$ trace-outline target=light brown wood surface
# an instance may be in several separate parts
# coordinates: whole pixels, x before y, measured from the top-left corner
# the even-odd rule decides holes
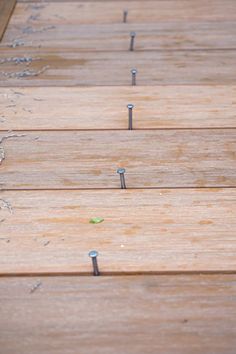
[[[134,129],[194,128],[236,128],[236,86],[160,86],[140,87],[131,87],[60,87],[2,88],[0,94],[0,130],[75,129],[83,130],[122,129],[128,129],[128,114],[127,103],[134,103],[133,120]]]
[[[201,276],[187,276],[105,277],[97,279],[90,277],[70,277],[16,278],[0,279],[1,313],[1,325],[0,342],[5,354],[30,354],[52,353],[63,354],[79,352],[81,354],[101,354],[108,353],[141,354],[145,353],[150,354],[198,354],[202,353],[227,354],[234,354],[234,349],[236,345],[236,275]],[[35,291],[30,290],[41,281],[41,286]]]
[[[1,163],[0,188],[5,189],[18,189],[91,188],[120,188],[119,176],[116,172],[117,168],[122,167],[126,168],[126,180],[128,188],[173,187],[236,187],[235,165],[236,143],[236,130],[214,130],[210,130],[128,131],[103,131],[95,132],[85,131],[37,132],[1,133],[3,140],[1,145],[3,158]]]
[[[123,11],[127,9],[129,11],[128,20],[129,23],[153,23],[167,21],[178,21],[182,22],[203,21],[234,21],[236,18],[236,4],[234,0],[210,0],[206,2],[205,0],[192,1],[186,0],[179,1],[173,0],[167,1],[124,1],[74,2],[54,3],[50,2],[42,4],[30,4],[18,3],[14,15],[11,21],[12,24],[29,24],[33,23],[43,25],[68,24],[104,24],[108,23],[113,24],[123,22]]]
[[[92,1],[18,3],[0,47],[0,216],[0,347],[4,354],[71,354],[75,352],[97,354],[165,354],[234,354],[236,342],[235,277],[236,268],[236,178],[235,174],[236,142],[235,118],[236,2],[231,0],[219,1],[166,0],[162,1]],[[99,252],[98,262],[102,277],[92,278],[92,265],[87,253],[94,248]],[[134,103],[134,131],[128,131],[127,103]],[[120,180],[115,170],[125,166],[127,190],[120,190]],[[136,31],[135,52],[129,52],[129,31]],[[131,87],[131,68],[138,69],[137,86]],[[102,217],[105,221],[96,225],[89,223],[92,217]],[[122,23],[124,8],[129,10],[127,25]]]
[[[118,56],[116,52],[92,52],[60,51],[60,49],[39,49],[28,48],[23,49],[20,47],[15,48],[1,47],[0,82],[0,86],[82,86],[87,85],[92,86],[107,85],[112,86],[127,85],[131,85],[131,75],[130,70],[134,68],[138,69],[138,85],[143,85],[147,86],[169,84],[190,84],[195,85],[199,84],[206,85],[213,84],[226,85],[232,85],[236,83],[235,63],[236,59],[236,50],[190,51],[168,51],[164,52],[160,51],[148,52],[121,52]],[[16,60],[24,62],[16,64]]]
[[[0,225],[1,229],[0,246],[0,274],[55,273],[75,273],[80,274],[92,272],[91,260],[88,255],[89,250],[96,249],[99,253],[98,262],[102,274],[111,273],[147,272],[206,271],[236,271],[236,235],[236,189],[182,189],[164,190],[155,190],[60,191],[8,191],[0,193]],[[90,224],[90,218],[100,217],[105,220],[99,224]]]
[[[236,0],[76,1],[33,1],[18,2],[0,47],[0,340],[0,354],[235,354],[236,340],[236,184],[235,163],[236,157],[235,74],[236,52]],[[98,262],[101,277],[93,277],[92,262],[87,253],[95,248],[99,253]],[[127,103],[134,104],[133,131],[128,131]],[[121,191],[119,176],[116,171],[118,167],[126,168],[125,178],[128,189]],[[134,52],[129,51],[130,31],[137,32]],[[131,72],[133,68],[138,70],[136,87],[131,87]],[[3,16],[0,0],[0,33],[8,18]],[[103,217],[103,223],[91,224],[90,218]],[[128,23],[122,23],[124,9],[128,9]]]
[[[7,26],[10,18],[15,6],[16,2],[16,0],[0,0],[0,41],[1,41]]]
[[[19,25],[9,25],[2,43],[14,47],[18,46],[25,47],[34,47],[51,48],[56,47],[62,49],[74,49],[82,51],[125,51],[129,50],[130,42],[130,31],[136,31],[135,47],[135,51],[161,50],[206,49],[220,49],[236,48],[236,26],[235,22],[173,22],[142,24],[130,24],[126,26],[123,24],[110,24],[104,25],[100,24],[94,25],[78,25],[60,24],[47,26],[37,25],[33,22],[30,26],[26,23]]]

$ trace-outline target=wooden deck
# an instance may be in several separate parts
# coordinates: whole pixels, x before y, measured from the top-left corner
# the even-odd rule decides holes
[[[0,353],[5,354],[215,354],[235,354],[236,340],[236,27],[236,0],[198,0],[79,0],[29,0],[13,1],[0,0],[0,150]],[[98,250],[99,277],[94,276],[89,251]],[[126,168],[125,179],[127,189],[120,189],[119,167]],[[128,104],[133,104],[133,130],[128,130]],[[131,31],[136,32],[133,52],[129,50]],[[131,71],[137,69],[136,85],[132,86]],[[94,225],[90,220],[100,216],[104,221]],[[123,23],[123,11],[128,10],[127,22]]]

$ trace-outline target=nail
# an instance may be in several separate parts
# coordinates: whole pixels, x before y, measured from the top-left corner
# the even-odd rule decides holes
[[[117,172],[120,176],[121,189],[126,189],[125,179],[124,172],[125,174],[125,169],[123,168],[119,168],[117,171]]]
[[[133,51],[134,49],[134,41],[136,34],[135,32],[131,32],[130,35],[131,39],[130,44],[130,51]]]
[[[128,11],[126,10],[124,10],[123,15],[123,23],[126,23],[127,21]]]
[[[128,111],[128,120],[129,124],[128,125],[128,129],[131,130],[133,129],[133,123],[132,125],[133,121],[132,123],[133,119],[133,110],[134,106],[133,104],[129,104],[127,105]]]
[[[93,275],[95,276],[99,276],[100,274],[97,261],[98,252],[94,250],[89,252],[89,257],[92,258],[93,271]]]
[[[132,69],[131,71],[132,77],[132,86],[135,86],[136,84],[136,78],[137,70],[136,69]]]

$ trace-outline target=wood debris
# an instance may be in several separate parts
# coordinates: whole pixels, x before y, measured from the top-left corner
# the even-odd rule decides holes
[[[34,285],[33,286],[30,290],[30,294],[34,293],[39,289],[42,284],[42,283],[43,282],[39,281]]]
[[[0,140],[0,145],[4,142],[3,141],[13,138],[25,137],[24,136],[26,135],[24,134],[15,134],[11,132],[8,132],[9,135],[3,136]],[[5,158],[5,152],[4,147],[0,146],[0,166],[1,165]]]
[[[26,69],[22,71],[18,72],[1,72],[1,74],[9,78],[16,78],[18,79],[28,77],[33,77],[38,76],[46,71],[49,67],[50,66],[44,66],[41,70],[35,71],[37,70],[32,70]]]
[[[7,210],[11,213],[9,214],[13,214],[13,210],[11,205],[10,202],[6,201],[6,200],[1,198],[0,201],[0,210],[8,209]],[[1,222],[2,222],[6,219],[2,219]]]

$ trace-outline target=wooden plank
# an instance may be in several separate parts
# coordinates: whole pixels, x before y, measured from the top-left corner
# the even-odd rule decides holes
[[[236,271],[236,240],[235,236],[236,228],[235,216],[236,208],[236,189],[203,189],[160,190],[149,190],[57,191],[7,191],[0,194],[1,245],[0,250],[0,274],[15,274],[66,273],[87,274],[92,272],[91,260],[88,256],[89,250],[96,249],[99,253],[99,266],[102,274],[111,273],[163,272]],[[90,224],[90,218],[101,217],[105,220],[99,224]]]
[[[19,3],[17,5],[12,22],[14,24],[38,24],[42,25],[69,24],[106,24],[121,23],[123,20],[123,12],[126,8],[129,12],[128,19],[128,23],[156,23],[162,21],[178,21],[182,22],[203,21],[234,21],[236,18],[236,4],[234,0],[210,0],[206,2],[205,0],[194,1],[184,0],[180,1],[172,0],[167,1],[127,1],[69,2],[51,3],[53,2],[35,4]],[[129,27],[125,24],[123,25]]]
[[[10,25],[5,34],[3,43],[7,46],[18,46],[50,48],[57,47],[61,49],[74,48],[81,51],[128,51],[130,43],[130,31],[136,31],[135,51],[146,50],[182,50],[232,48],[236,49],[236,26],[235,22],[170,22],[150,24],[130,24],[128,29],[124,24],[106,25],[63,25],[37,26],[33,24],[29,27],[27,24],[17,25]]]
[[[17,2],[28,2],[32,3],[39,2],[65,2],[65,0],[17,0]],[[100,1],[105,2],[116,1],[120,2],[122,0],[70,0],[70,2],[90,2],[97,1],[102,2]],[[157,2],[162,1],[171,1],[169,0],[152,0]],[[131,1],[144,1],[142,0],[128,0]],[[172,1],[174,0],[170,0]],[[180,1],[178,0],[176,0],[178,1]],[[180,0],[181,1],[183,0]]]
[[[135,107],[133,115],[133,129],[191,128],[223,128],[236,127],[236,86],[169,86],[133,87],[62,87],[2,88],[0,95],[0,130],[71,129],[88,130],[105,129],[128,129],[128,116],[127,103],[133,103]]]
[[[1,328],[0,344],[4,354],[74,353],[79,351],[80,354],[102,354],[107,353],[152,354],[156,353],[165,354],[196,354],[200,353],[231,354],[235,353],[236,339],[236,275],[220,275],[216,276],[196,275],[195,276],[103,277],[98,278],[84,277],[78,279],[74,277],[14,278],[0,278],[1,314],[0,324]],[[33,287],[41,281],[41,285],[36,291],[32,292]]]
[[[49,3],[49,2],[53,3],[62,2],[67,2],[67,0],[66,1],[64,0],[17,0],[17,2],[22,3]],[[122,0],[69,0],[69,2],[97,2],[95,1],[100,2],[119,2]],[[152,0],[157,2],[162,1],[174,1],[172,0]],[[136,1],[134,2],[140,1],[144,1],[142,0],[128,0],[131,1]],[[183,1],[181,0],[175,0],[178,1]],[[191,0],[193,1],[195,0]]]
[[[16,2],[16,0],[0,0],[0,42],[2,38],[6,29],[10,18],[14,9]]]
[[[135,67],[138,71],[138,85],[188,84],[197,84],[204,85],[216,84],[223,85],[236,84],[236,74],[235,70],[236,58],[236,50],[196,51],[181,51],[121,52],[118,56],[116,52],[82,52],[60,51],[60,48],[54,50],[22,48],[1,48],[0,81],[0,86],[83,86],[112,85],[110,86],[131,85],[131,77],[130,70]]]
[[[181,187],[236,187],[235,167],[236,139],[236,130],[220,130],[207,130],[119,131],[105,131],[93,132],[89,131],[59,132],[23,132],[15,136],[10,133],[2,133],[1,156],[1,168],[0,185],[2,189],[27,189],[72,188],[76,189],[99,188],[120,188],[119,177],[116,172],[118,167],[123,167],[127,169],[126,180],[128,188]]]

